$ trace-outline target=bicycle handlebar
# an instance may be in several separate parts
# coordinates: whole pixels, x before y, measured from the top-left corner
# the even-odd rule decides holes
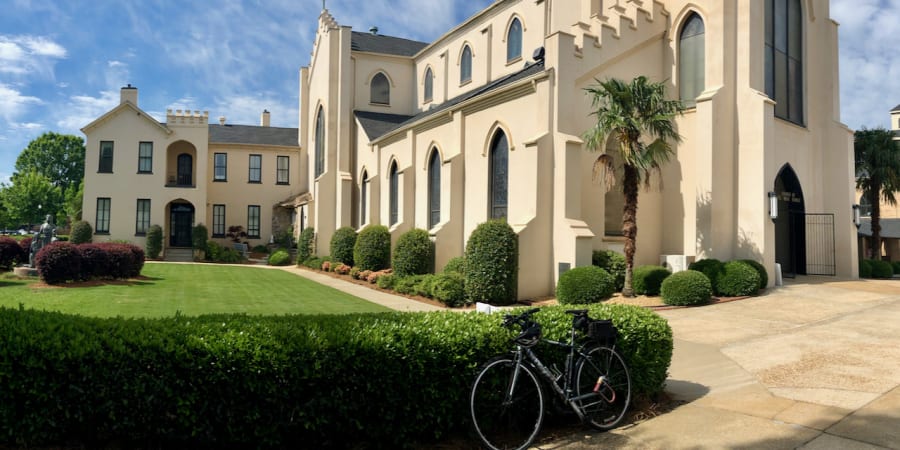
[[[528,327],[528,326],[531,321],[530,319],[532,315],[541,310],[538,308],[532,308],[522,313],[517,316],[510,315],[508,314],[504,315],[503,326],[508,328],[515,324],[517,324],[521,326],[523,330]]]

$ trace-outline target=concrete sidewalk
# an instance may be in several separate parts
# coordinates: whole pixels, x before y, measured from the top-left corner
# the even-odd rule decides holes
[[[601,447],[645,449],[792,448],[815,449],[857,449],[900,448],[900,282],[888,280],[841,281],[809,277],[767,292],[765,296],[712,306],[661,311],[673,328],[676,345],[666,390],[675,398],[688,403],[655,418],[606,433],[586,431],[537,447],[543,449],[583,449]]]

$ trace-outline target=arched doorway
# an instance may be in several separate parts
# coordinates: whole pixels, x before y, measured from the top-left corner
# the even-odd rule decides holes
[[[778,216],[775,221],[776,253],[775,261],[781,265],[782,272],[785,276],[806,275],[806,240],[805,207],[801,185],[797,176],[790,165],[786,164],[780,171],[775,180],[774,190],[778,200]]]
[[[195,208],[191,203],[175,201],[169,204],[169,247],[192,247],[192,229],[194,218]]]

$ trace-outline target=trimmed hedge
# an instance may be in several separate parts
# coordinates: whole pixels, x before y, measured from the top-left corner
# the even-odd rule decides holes
[[[483,302],[495,305],[506,305],[515,303],[517,296],[518,264],[518,237],[505,220],[490,220],[477,226],[470,236],[466,246],[465,257],[465,286],[466,298],[473,302]]]
[[[93,230],[89,222],[81,220],[73,223],[71,227],[69,243],[77,244],[87,243],[92,242]]]
[[[663,303],[667,305],[696,305],[705,304],[710,301],[712,294],[712,286],[710,280],[701,272],[690,270],[686,270],[680,272],[674,273],[665,279],[662,283],[660,291]]]
[[[749,264],[739,261],[731,261],[723,265],[722,271],[719,275],[716,283],[720,295],[732,297],[741,296],[757,295],[759,290],[759,276],[755,269]]]
[[[502,314],[463,314],[452,312],[259,317],[232,315],[154,319],[97,319],[46,312],[0,308],[0,360],[17,369],[2,371],[4,389],[0,389],[0,442],[9,446],[52,446],[80,442],[95,447],[112,441],[122,446],[222,448],[392,448],[431,441],[467,430],[467,394],[478,365],[500,352],[508,351],[513,333],[500,326]],[[619,347],[630,366],[635,395],[661,393],[672,354],[672,332],[665,320],[646,309],[622,305],[591,305],[591,317],[611,319],[620,332]],[[566,339],[572,319],[562,307],[546,307],[534,317],[543,324],[547,338]]]
[[[354,263],[363,270],[369,270],[376,271],[386,269],[390,267],[391,246],[391,238],[390,233],[387,227],[382,225],[367,225],[359,234],[354,249]]]
[[[421,229],[412,229],[401,235],[397,241],[392,256],[392,267],[397,275],[402,277],[406,276],[430,273],[434,271],[434,244],[431,240],[429,233],[425,230]]]
[[[610,298],[615,291],[615,278],[605,270],[597,266],[576,267],[563,273],[559,279],[556,290],[557,301],[561,304],[582,304],[595,303]]]
[[[655,265],[646,265],[634,269],[632,283],[635,294],[652,296],[659,295],[662,283],[666,278],[672,274],[669,270],[661,266]]]
[[[767,289],[768,284],[768,276],[767,272],[765,268],[762,264],[757,261],[748,259],[742,259],[738,261],[748,264],[755,269],[760,278],[759,286],[759,290]]]
[[[859,262],[859,274],[860,278],[872,278],[872,267],[871,260],[861,259]]]
[[[286,251],[282,249],[278,249],[269,256],[268,261],[268,265],[275,266],[285,266],[291,264],[291,259],[290,254]]]
[[[298,265],[309,259],[313,253],[312,244],[315,237],[315,233],[314,228],[310,227],[305,229],[300,233],[297,246],[298,250],[297,255]]]
[[[145,249],[149,258],[154,259],[158,259],[162,249],[162,228],[158,225],[151,225],[147,232]]]
[[[35,256],[35,263],[40,277],[46,284],[61,284],[70,281],[83,280],[81,266],[82,257],[76,245],[69,242],[54,242],[41,248]]]
[[[449,307],[458,307],[468,304],[465,298],[464,279],[464,275],[456,272],[445,272],[435,276],[432,288],[433,299],[434,298]]]
[[[615,287],[615,291],[619,292],[623,290],[626,267],[626,263],[624,255],[610,250],[594,250],[592,256],[592,264],[601,268],[614,277]]]
[[[718,295],[720,293],[717,286],[718,275],[722,272],[724,265],[723,261],[713,258],[707,258],[691,263],[687,269],[697,271],[704,273],[709,279],[711,283],[714,295]]]
[[[893,274],[893,269],[890,262],[885,261],[881,260],[871,260],[872,273],[872,277],[881,279],[892,278]]]
[[[900,261],[894,261],[892,262],[891,263],[894,275],[900,274]]]
[[[452,258],[447,262],[442,271],[444,273],[457,273],[461,275],[465,275],[465,258],[461,256]]]
[[[357,234],[354,228],[348,227],[341,227],[335,231],[331,238],[330,247],[330,254],[334,262],[340,262],[352,266],[354,265],[354,249],[357,239]]]

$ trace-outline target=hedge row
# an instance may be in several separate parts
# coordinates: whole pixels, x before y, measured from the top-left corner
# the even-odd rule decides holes
[[[12,446],[37,446],[76,442],[99,446],[109,443],[162,447],[221,447],[320,448],[395,447],[430,441],[466,428],[466,397],[476,367],[491,356],[507,350],[512,334],[500,326],[502,315],[452,312],[259,317],[228,315],[158,319],[95,319],[53,313],[0,308],[0,405],[0,443]],[[672,351],[672,333],[665,320],[645,309],[621,305],[590,305],[591,316],[611,319],[620,331],[620,347],[629,363],[636,393],[651,394],[662,391]],[[563,307],[546,307],[534,317],[544,325],[547,337],[561,339],[568,333],[570,320]]]
[[[892,278],[895,273],[900,273],[900,270],[894,270],[896,269],[900,269],[900,264],[874,259],[863,259],[859,261],[859,274],[860,278]]]
[[[83,281],[93,279],[126,279],[139,276],[144,264],[145,256],[143,249],[134,245],[114,243],[82,244],[73,244],[69,242],[54,242],[42,248],[35,257],[35,264],[42,280],[48,284],[58,284],[74,281]]]

